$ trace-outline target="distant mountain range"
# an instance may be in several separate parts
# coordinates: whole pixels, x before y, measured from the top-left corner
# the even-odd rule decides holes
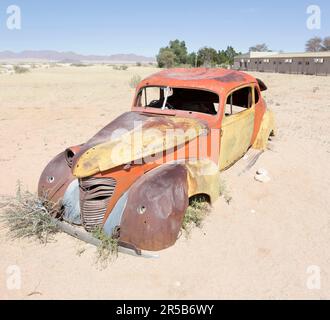
[[[134,54],[118,54],[106,56],[100,55],[86,55],[78,54],[74,52],[61,52],[50,50],[42,50],[38,51],[28,50],[17,53],[10,51],[4,51],[0,52],[0,60],[31,60],[54,61],[58,62],[63,61],[77,62],[80,61],[109,62],[154,62],[156,58],[152,57],[147,57]]]

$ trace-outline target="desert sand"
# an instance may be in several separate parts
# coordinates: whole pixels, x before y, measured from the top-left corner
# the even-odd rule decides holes
[[[330,193],[330,77],[302,76],[264,73],[256,75],[265,81],[269,88],[265,95],[268,105],[275,113],[278,131],[270,146],[249,171],[244,172],[250,155],[222,174],[232,200],[229,206],[223,198],[216,203],[201,229],[194,229],[189,238],[181,237],[175,246],[162,252],[159,260],[147,260],[122,254],[104,270],[95,263],[95,248],[64,234],[57,235],[55,241],[45,246],[33,240],[9,240],[4,229],[0,231],[0,299],[242,299],[330,299]],[[151,67],[131,67],[126,71],[118,71],[106,66],[64,67],[32,70],[29,74],[0,75],[0,194],[14,195],[17,179],[31,191],[35,191],[40,173],[49,160],[68,146],[81,144],[122,112],[129,110],[134,92],[127,84],[134,74],[146,76],[158,70]],[[8,267],[13,265],[20,267],[22,283],[20,291],[7,289]],[[321,272],[320,288],[308,288],[310,266],[317,266]],[[255,172],[262,167],[270,173],[271,181],[263,184],[254,180]]]

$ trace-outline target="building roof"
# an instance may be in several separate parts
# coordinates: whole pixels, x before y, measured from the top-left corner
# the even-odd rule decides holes
[[[268,58],[323,58],[330,57],[330,51],[325,51],[323,52],[313,52],[293,53],[288,53],[268,52],[252,52],[242,55],[234,57],[238,59],[255,58],[261,58],[259,59]]]
[[[188,88],[196,88],[219,92],[224,90],[230,90],[244,84],[256,82],[255,78],[243,72],[233,70],[217,68],[193,68],[189,69],[178,68],[172,69],[164,70],[149,77],[142,81],[139,88],[146,86],[164,86]]]

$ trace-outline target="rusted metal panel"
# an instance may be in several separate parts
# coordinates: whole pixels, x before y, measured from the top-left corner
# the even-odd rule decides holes
[[[247,74],[233,70],[214,68],[192,68],[188,69],[180,68],[175,68],[162,71],[151,76],[142,81],[137,88],[138,92],[143,86],[166,86],[182,88],[192,88],[212,91],[220,94],[224,91],[231,90],[239,85],[255,82],[255,79],[251,76]]]
[[[77,156],[73,168],[73,174],[77,177],[87,177],[116,167],[124,164],[128,164],[133,161],[146,158],[154,154],[158,154],[186,143],[194,139],[200,135],[206,127],[204,123],[198,119],[162,116],[149,116],[145,121],[141,121],[133,130],[126,132],[119,136],[91,148]],[[176,139],[167,139],[169,130],[176,133]]]
[[[172,164],[174,165],[165,165],[153,170],[142,177],[132,186],[129,192],[127,203],[122,219],[120,227],[120,240],[135,245],[137,248],[150,251],[158,251],[172,246],[176,241],[180,231],[184,215],[188,205],[188,194],[187,171],[184,165]]]
[[[200,160],[190,161],[185,164],[188,172],[188,194],[189,198],[194,196],[203,194],[209,196],[212,204],[219,198],[220,182],[220,175],[218,166],[214,162],[209,159],[202,159]]]
[[[116,181],[111,178],[86,178],[80,180],[80,203],[82,222],[86,230],[90,231],[103,224],[104,217],[110,200],[114,193],[116,186]]]
[[[272,132],[275,136],[275,129],[276,131],[275,124],[275,120],[273,112],[271,110],[267,110],[264,116],[263,117],[262,122],[255,141],[253,145],[253,148],[259,150],[266,150],[268,142],[268,140]]]
[[[60,205],[59,201],[60,202],[63,197],[66,190],[70,184],[75,178],[72,174],[71,170],[66,161],[65,151],[54,158],[46,167],[42,173],[39,180],[38,191],[38,195],[42,198],[47,198],[47,200],[51,201]]]

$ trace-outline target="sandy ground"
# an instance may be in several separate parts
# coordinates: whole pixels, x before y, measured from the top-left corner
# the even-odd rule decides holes
[[[275,112],[278,125],[278,134],[272,143],[271,149],[262,155],[254,167],[244,174],[240,174],[249,161],[243,159],[223,175],[233,200],[229,206],[222,198],[217,203],[201,229],[195,229],[189,239],[181,238],[174,247],[162,252],[160,260],[148,260],[122,255],[104,271],[95,262],[95,249],[64,234],[57,235],[56,242],[43,246],[31,240],[9,241],[4,230],[0,231],[0,299],[79,299],[83,298],[96,299],[224,299],[231,298],[266,299],[291,298],[330,299],[330,199],[329,195],[330,171],[330,78],[321,77],[269,74],[258,74],[270,87],[265,96],[269,105]],[[127,84],[132,75],[139,74],[143,77],[156,71],[155,68],[130,67],[127,71],[116,71],[109,67],[90,67],[80,68],[69,67],[33,71],[29,74],[0,76],[0,194],[14,195],[17,180],[21,180],[22,184],[34,192],[41,171],[51,158],[68,146],[82,143],[122,112],[130,109],[133,91]],[[7,290],[9,267],[16,264],[21,270],[21,290]],[[310,266],[317,266],[320,271],[321,288],[312,290],[306,285],[313,280],[308,272]],[[254,181],[254,174],[258,168],[267,168],[271,177],[271,182],[264,184]]]

